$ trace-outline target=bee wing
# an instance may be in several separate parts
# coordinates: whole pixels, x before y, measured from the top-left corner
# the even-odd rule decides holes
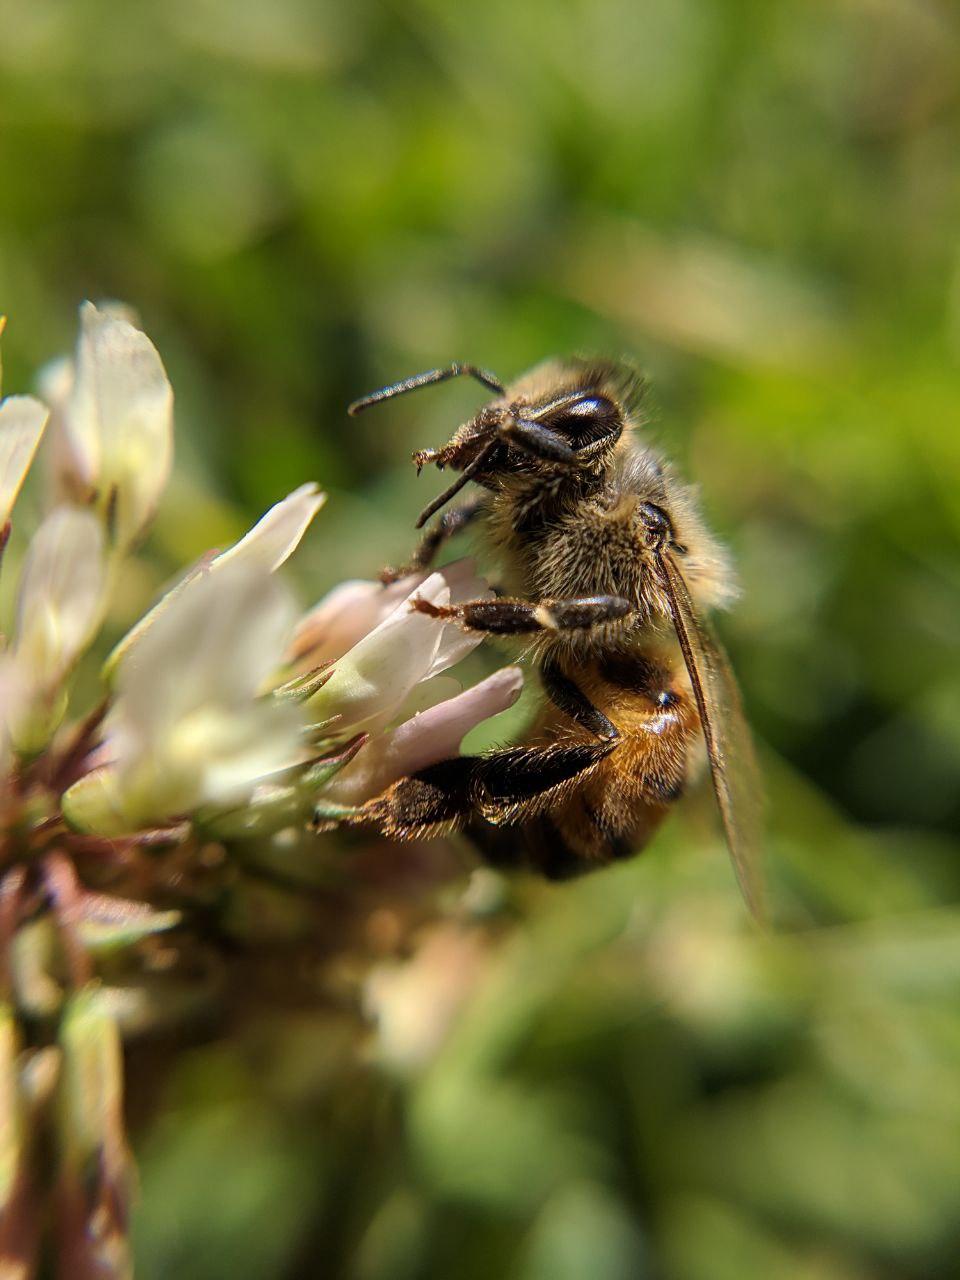
[[[672,618],[697,703],[710,766],[712,780],[727,843],[742,892],[748,906],[758,921],[764,918],[763,886],[760,860],[762,787],[749,729],[744,717],[736,681],[724,649],[699,619],[682,573],[668,551],[656,554],[671,608]]]

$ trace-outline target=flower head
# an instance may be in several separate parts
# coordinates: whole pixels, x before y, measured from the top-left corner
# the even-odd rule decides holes
[[[115,700],[103,727],[108,763],[75,787],[67,811],[101,831],[130,832],[212,804],[232,804],[246,799],[257,783],[298,763],[305,756],[304,718],[299,705],[267,696],[267,685],[294,622],[294,604],[282,585],[254,565],[235,562],[216,572],[201,572],[188,583],[124,657],[115,674]],[[88,802],[94,788],[104,812],[96,822]]]
[[[322,724],[339,733],[360,730],[373,734],[371,742],[337,773],[325,791],[336,804],[356,805],[380,792],[397,779],[457,753],[464,736],[480,722],[511,707],[521,692],[522,674],[516,666],[503,669],[463,693],[452,679],[442,675],[480,644],[480,636],[453,629],[442,621],[411,608],[416,598],[441,606],[490,594],[467,559],[432,574],[412,575],[385,589],[373,583],[353,582],[336,589],[307,616],[297,633],[292,652],[303,661],[304,655],[332,663],[332,673],[306,703]],[[348,637],[354,641],[346,652],[333,656]],[[358,635],[355,628],[367,624],[370,630]],[[313,648],[304,646],[310,636]]]
[[[304,484],[273,506],[235,545],[205,554],[114,646],[98,675],[88,661],[123,576],[117,570],[145,533],[162,494],[172,459],[172,393],[158,352],[126,313],[84,305],[75,360],[48,374],[60,484],[19,565],[2,564],[18,576],[15,614],[0,631],[0,1258],[29,1273],[44,1218],[35,1198],[42,1181],[31,1125],[52,1134],[59,1247],[64,1275],[111,1277],[129,1274],[126,1223],[131,1177],[123,1126],[121,1037],[172,1025],[213,998],[211,985],[196,978],[215,971],[204,929],[215,915],[215,937],[300,931],[320,948],[344,913],[342,892],[323,892],[336,862],[326,858],[314,814],[357,805],[403,775],[455,753],[470,728],[513,703],[520,689],[520,671],[508,667],[464,691],[447,672],[476,647],[479,639],[411,607],[418,598],[440,607],[486,592],[467,560],[386,587],[374,582],[343,583],[301,618],[281,571],[325,500],[315,484]],[[28,396],[0,401],[0,550],[10,531],[11,511],[48,421],[47,407]],[[309,901],[288,894],[277,907],[276,879],[281,875],[311,881]],[[42,1032],[43,1050],[21,1050],[26,1023]],[[157,958],[168,984],[157,997]],[[23,1064],[31,1078],[48,1084],[24,1088]],[[260,876],[272,885],[269,910]]]
[[[335,663],[332,676],[308,703],[318,718],[336,722],[337,728],[366,728],[385,725],[400,712],[412,692],[424,682],[448,669],[476,647],[481,637],[463,632],[410,608],[415,596],[436,605],[446,605],[487,593],[484,584],[474,576],[470,561],[464,561],[421,580],[415,580],[403,598]]]
[[[88,301],[81,309],[81,327],[71,385],[63,409],[64,434],[77,490],[89,494],[108,521],[116,542],[125,547],[141,534],[151,520],[168,479],[172,460],[173,393],[158,353],[146,335],[113,309],[99,309]]]

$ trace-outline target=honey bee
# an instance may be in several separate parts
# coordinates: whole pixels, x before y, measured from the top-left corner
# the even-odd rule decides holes
[[[480,492],[438,519],[401,572],[427,569],[449,537],[471,524],[478,523],[501,563],[507,595],[441,607],[419,600],[413,606],[469,630],[525,638],[539,665],[546,701],[523,745],[443,761],[399,781],[361,807],[357,819],[398,840],[462,829],[487,861],[501,867],[525,867],[559,880],[631,856],[644,847],[677,799],[703,769],[704,748],[726,839],[743,894],[754,914],[761,915],[758,814],[760,790],[752,745],[729,662],[702,618],[736,596],[729,557],[703,523],[694,493],[641,438],[643,381],[629,365],[569,358],[543,363],[507,387],[487,371],[462,363],[410,377],[353,402],[350,415],[415,389],[467,374],[495,396],[442,447],[413,455],[419,470],[428,465],[457,470],[458,478],[423,510],[416,527],[421,528],[470,481]]]

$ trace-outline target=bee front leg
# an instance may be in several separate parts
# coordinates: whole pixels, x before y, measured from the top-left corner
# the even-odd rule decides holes
[[[500,634],[523,634],[544,631],[584,630],[621,620],[634,611],[634,606],[625,598],[609,595],[543,601],[536,603],[507,598],[469,601],[449,606],[438,606],[419,598],[411,602],[412,608],[429,616],[457,622],[466,630]]]
[[[386,586],[409,574],[421,572],[431,567],[438,554],[447,541],[466,528],[480,515],[484,507],[484,495],[479,495],[471,500],[451,509],[439,518],[423,536],[406,564],[398,568],[385,568],[380,575],[380,579]]]

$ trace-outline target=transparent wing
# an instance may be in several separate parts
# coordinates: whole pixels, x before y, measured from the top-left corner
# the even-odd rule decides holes
[[[698,706],[710,767],[712,780],[727,843],[744,899],[757,920],[764,919],[764,899],[761,860],[761,833],[762,786],[749,729],[744,717],[736,681],[724,650],[699,619],[682,574],[669,552],[655,553],[672,610],[673,621]]]

